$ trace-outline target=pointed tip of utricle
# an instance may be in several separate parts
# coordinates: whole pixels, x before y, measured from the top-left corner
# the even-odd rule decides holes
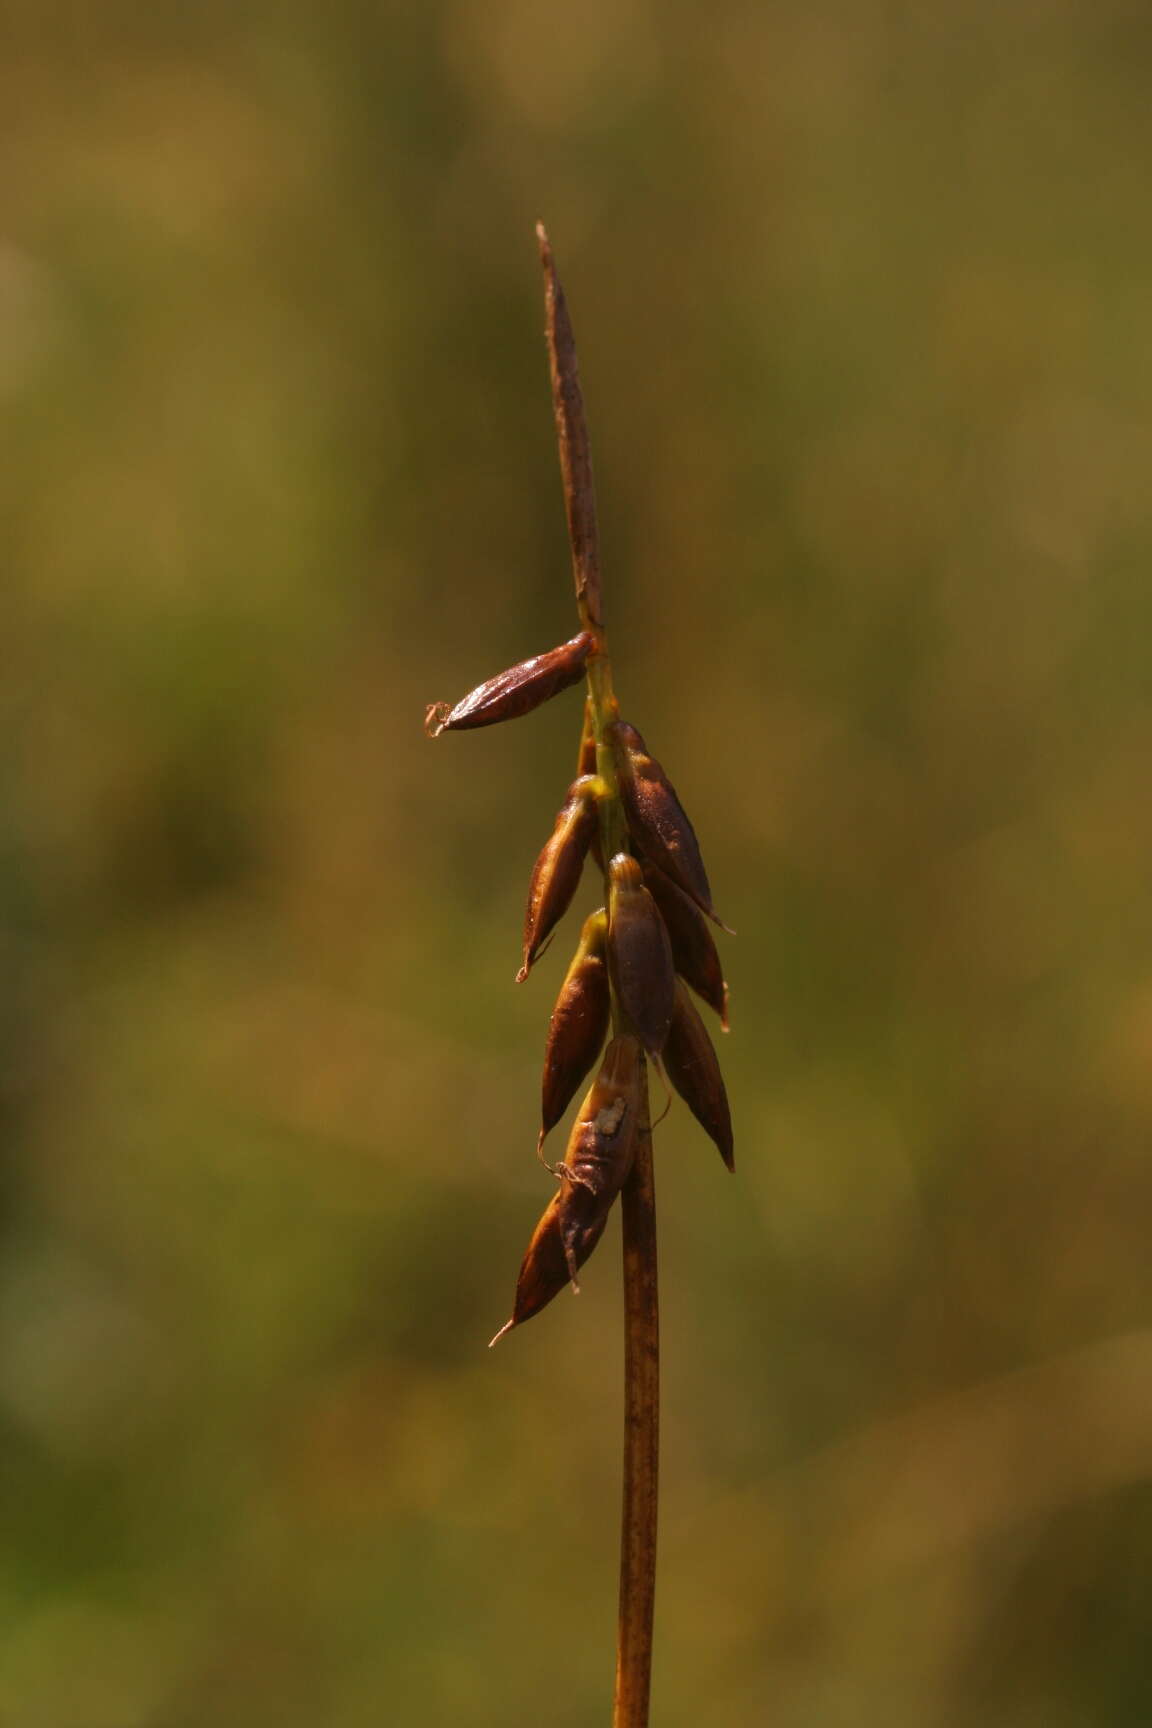
[[[514,1315],[502,1326],[489,1342],[487,1348],[492,1349],[517,1323]]]
[[[450,711],[446,703],[440,702],[435,702],[427,705],[424,721],[425,735],[432,739],[438,738],[444,728],[444,724]]]

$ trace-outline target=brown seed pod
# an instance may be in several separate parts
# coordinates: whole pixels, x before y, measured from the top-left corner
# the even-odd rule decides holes
[[[605,958],[608,921],[603,907],[586,919],[579,943],[551,1015],[545,1053],[542,1083],[542,1123],[538,1145],[538,1152],[547,1134],[559,1121],[603,1047],[610,1019],[610,992]]]
[[[565,1185],[553,1197],[534,1230],[517,1279],[512,1316],[490,1341],[490,1348],[510,1330],[535,1316],[571,1281],[573,1264],[578,1270],[592,1254],[606,1227],[611,1205],[600,1207],[585,1188]]]
[[[630,832],[641,850],[671,877],[705,913],[714,916],[710,888],[695,832],[660,764],[648,752],[644,740],[633,726],[617,721],[610,728],[614,741],[620,792]]]
[[[675,976],[669,937],[656,903],[643,883],[641,867],[636,859],[620,852],[609,862],[608,951],[610,974],[624,1014],[636,1030],[647,1052],[658,1057],[667,1036],[673,1009]]]
[[[585,664],[595,642],[591,632],[583,631],[567,642],[543,654],[529,658],[502,672],[473,690],[452,708],[443,703],[431,704],[425,713],[425,729],[429,736],[436,737],[442,732],[477,728],[523,716],[582,678]]]
[[[644,1061],[637,1039],[622,1034],[610,1042],[597,1076],[585,1099],[571,1135],[563,1164],[556,1169],[561,1184],[535,1229],[519,1273],[512,1316],[491,1342],[496,1343],[507,1331],[537,1314],[570,1281],[575,1285],[578,1272],[601,1238],[613,1203],[631,1169],[644,1087]]]
[[[537,859],[532,871],[525,914],[523,962],[516,976],[518,982],[524,981],[552,931],[569,906],[579,882],[588,848],[597,824],[596,797],[597,782],[595,776],[584,776],[569,787],[565,802],[557,816],[553,832]]]
[[[663,1052],[664,1066],[669,1079],[700,1124],[714,1141],[728,1170],[734,1170],[733,1132],[726,1090],[715,1051],[702,1020],[683,980],[677,980],[672,1022]]]
[[[597,1077],[585,1098],[571,1134],[561,1170],[562,1178],[570,1186],[581,1185],[596,1197],[612,1201],[630,1171],[645,1073],[640,1041],[631,1034],[619,1034],[607,1045]]]
[[[657,904],[668,931],[676,971],[719,1016],[724,1031],[728,1031],[728,992],[719,955],[707,922],[696,904],[656,865],[645,857],[642,861],[645,882]]]

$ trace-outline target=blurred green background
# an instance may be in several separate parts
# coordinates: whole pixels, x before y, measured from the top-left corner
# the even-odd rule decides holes
[[[0,916],[3,1166],[0,1290],[0,1723],[12,1728],[322,1728],[608,1722],[621,1444],[618,1237],[614,1223],[583,1288],[487,1354],[550,1181],[533,1159],[541,1040],[569,938],[515,989],[523,888],[573,767],[581,704],[573,692],[521,725],[427,743],[422,710],[574,630],[548,390],[533,221],[548,221],[576,320],[596,458],[620,693],[693,812],[724,915],[734,1028],[722,1051],[738,1131],[735,1181],[680,1107],[658,1134],[667,1414],[654,1723],[659,1728],[1124,1728],[1152,1720],[1152,800],[1151,13],[1131,0],[944,0],[944,4],[473,0],[60,5],[8,0],[0,61],[0,389],[4,424]]]

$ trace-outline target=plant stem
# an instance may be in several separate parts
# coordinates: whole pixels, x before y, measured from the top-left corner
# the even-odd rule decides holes
[[[632,1169],[622,1191],[625,1336],[624,1451],[619,1603],[613,1728],[648,1728],[655,1581],[659,1442],[659,1331],[656,1214],[646,1068],[640,1105],[641,1119]],[[608,727],[618,716],[601,607],[600,554],[590,452],[571,323],[545,229],[538,223],[537,232],[545,278],[548,347],[560,461],[580,623],[596,637],[588,663],[589,708],[603,793],[598,803],[604,865],[626,846],[627,832]],[[627,1029],[613,990],[612,1019],[614,1033]]]
[[[613,1728],[646,1728],[648,1721],[655,1592],[659,1446],[659,1324],[656,1217],[651,1132],[647,1124],[647,1086],[645,1082],[643,1106],[646,1118],[638,1139],[632,1171],[622,1193],[625,1324],[625,1436],[619,1608]]]

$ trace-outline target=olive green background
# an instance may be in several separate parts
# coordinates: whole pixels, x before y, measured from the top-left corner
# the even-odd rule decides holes
[[[0,401],[3,405],[0,948],[3,1134],[0,1290],[0,1723],[5,1728],[343,1728],[606,1724],[611,1680],[620,1441],[618,1229],[613,1224],[583,1287],[487,1354],[550,1182],[533,1157],[542,1034],[577,919],[522,989],[513,986],[525,881],[575,764],[577,693],[512,726],[427,743],[422,712],[575,629],[549,402],[533,222],[548,221],[574,313],[592,426],[619,692],[693,813],[724,915],[734,1027],[722,1050],[738,1133],[735,1180],[680,1106],[658,1131],[666,1415],[654,1728],[1134,1728],[1152,1718],[1152,798],[1152,225],[1152,18],[1127,1],[587,0],[62,5],[10,0],[0,16]]]

